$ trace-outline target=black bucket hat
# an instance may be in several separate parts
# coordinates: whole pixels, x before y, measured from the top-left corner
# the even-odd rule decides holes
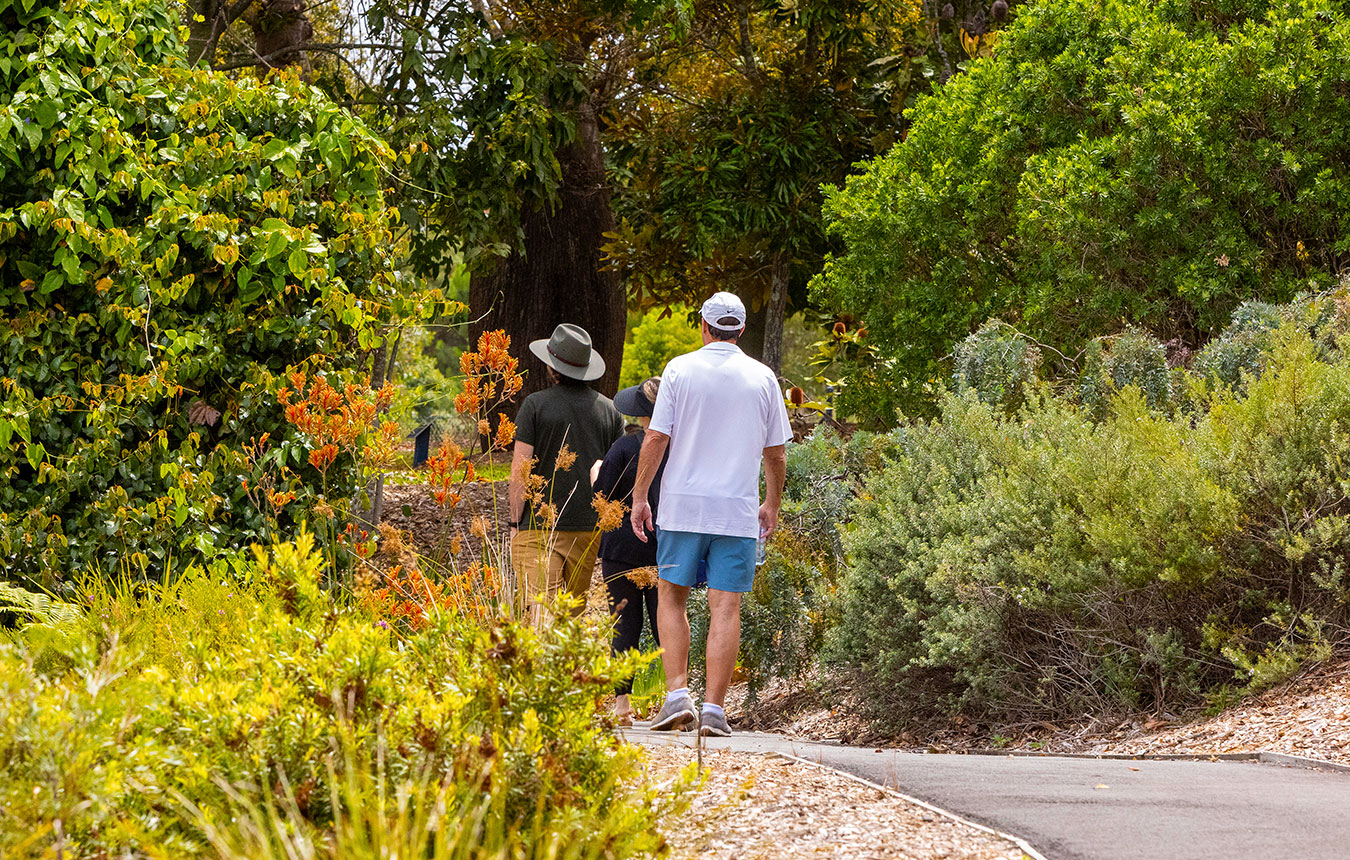
[[[613,401],[616,408],[622,415],[652,417],[654,409],[654,404],[642,390],[647,381],[621,390],[615,396]]]

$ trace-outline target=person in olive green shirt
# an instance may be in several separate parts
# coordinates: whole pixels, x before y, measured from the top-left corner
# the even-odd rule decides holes
[[[530,349],[544,364],[553,386],[525,397],[518,412],[509,495],[512,564],[525,608],[536,625],[544,623],[543,608],[563,589],[581,600],[575,611],[583,609],[600,543],[589,470],[624,432],[624,421],[610,400],[586,384],[604,375],[606,363],[592,347],[589,334],[578,325],[560,324],[549,339],[531,342]]]

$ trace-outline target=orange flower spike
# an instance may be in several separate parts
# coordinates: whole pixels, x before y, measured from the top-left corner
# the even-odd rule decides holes
[[[464,481],[467,483],[477,482],[478,479],[475,467],[472,462],[466,462],[465,467],[465,474]]]
[[[330,443],[311,451],[309,458],[310,464],[321,471],[325,471],[331,465],[340,451],[336,445]]]
[[[513,444],[516,430],[514,423],[502,413],[499,413],[499,423],[495,439],[493,441],[493,447],[500,450],[505,450]]]
[[[298,392],[303,393],[307,382],[306,376],[303,372],[297,371],[292,371],[289,377],[293,388]]]

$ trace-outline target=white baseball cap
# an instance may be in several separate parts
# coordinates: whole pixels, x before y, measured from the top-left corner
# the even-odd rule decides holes
[[[747,314],[745,306],[739,297],[731,293],[722,291],[716,293],[704,302],[701,309],[701,315],[703,320],[713,327],[725,330],[729,328],[743,328],[746,323]],[[730,327],[718,321],[728,317],[733,318],[737,321],[736,326]]]

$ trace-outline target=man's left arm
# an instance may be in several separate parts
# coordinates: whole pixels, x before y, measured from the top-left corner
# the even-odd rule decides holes
[[[763,456],[765,483],[765,500],[759,510],[759,519],[761,535],[766,536],[775,531],[778,525],[779,515],[786,475],[786,457],[785,444],[763,448]]]

